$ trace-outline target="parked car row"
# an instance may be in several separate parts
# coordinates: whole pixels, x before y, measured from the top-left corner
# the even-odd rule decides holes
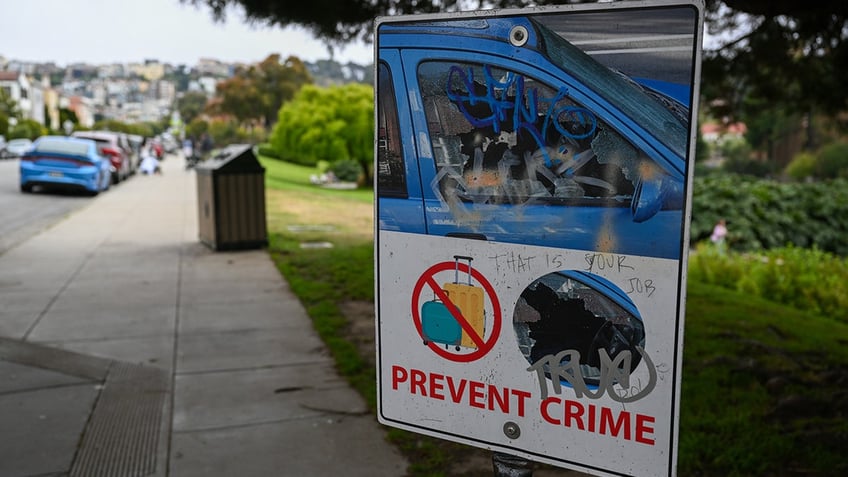
[[[31,192],[36,188],[74,190],[94,195],[109,189],[111,185],[117,184],[130,178],[139,168],[145,138],[112,131],[78,131],[69,136],[50,135],[41,137],[15,153],[15,157],[20,157],[20,188],[22,192]],[[154,155],[153,142],[150,139],[150,150]]]
[[[12,139],[7,142],[4,140],[0,146],[0,158],[4,159],[9,158],[14,158],[19,157],[31,147],[33,143],[30,139]]]
[[[77,131],[71,135],[75,137],[94,140],[96,142],[98,153],[102,156],[108,159],[111,165],[111,171],[112,183],[117,184],[129,178],[135,171],[137,167],[137,160],[130,145],[129,140],[126,134],[108,131]]]

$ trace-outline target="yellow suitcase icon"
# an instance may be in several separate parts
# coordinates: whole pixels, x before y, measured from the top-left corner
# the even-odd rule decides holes
[[[471,284],[471,257],[463,256],[454,256],[456,264],[454,283],[444,283],[443,288],[451,302],[457,307],[480,342],[484,339],[485,323],[484,298],[483,289]],[[467,330],[463,327],[460,346],[477,349],[478,345]],[[468,282],[464,283],[459,283],[459,260],[468,260]]]

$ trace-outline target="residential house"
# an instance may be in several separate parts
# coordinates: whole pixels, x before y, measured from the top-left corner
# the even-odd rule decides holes
[[[87,98],[80,96],[71,96],[68,101],[67,108],[75,113],[80,125],[90,128],[95,124],[94,109],[92,102]]]
[[[16,102],[20,111],[24,118],[35,120],[41,124],[45,124],[44,104],[44,94],[43,89],[39,83],[31,81],[25,74],[20,71],[0,71],[0,87],[10,98]]]
[[[0,71],[0,88],[5,92],[6,96],[10,98],[16,102],[20,111],[26,117],[32,106],[30,99],[30,84],[28,78],[21,71]]]

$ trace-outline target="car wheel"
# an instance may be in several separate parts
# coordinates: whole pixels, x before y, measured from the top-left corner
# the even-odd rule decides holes
[[[21,192],[26,193],[31,193],[32,191],[32,185],[28,184],[24,184],[26,185],[21,185],[20,188]]]

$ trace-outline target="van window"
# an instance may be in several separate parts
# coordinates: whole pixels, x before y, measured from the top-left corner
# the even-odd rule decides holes
[[[538,31],[543,38],[544,52],[551,61],[584,83],[593,85],[596,91],[614,103],[680,157],[686,157],[688,119],[689,111],[670,111],[668,105],[662,105],[663,99],[635,85],[633,81],[605,67],[591,58],[587,54],[547,28],[537,25]],[[646,101],[643,94],[647,94],[660,101]]]
[[[377,106],[378,112],[377,123],[378,135],[377,160],[378,192],[379,196],[407,198],[405,167],[401,147],[398,116],[395,96],[390,73],[386,64],[380,63],[378,70],[378,93]]]
[[[596,114],[574,100],[565,86],[556,89],[520,73],[482,64],[428,61],[419,65],[418,76],[436,166],[438,190],[434,191],[444,202],[503,203],[520,204],[537,203],[629,207],[637,180],[656,167],[645,154],[609,126]]]

